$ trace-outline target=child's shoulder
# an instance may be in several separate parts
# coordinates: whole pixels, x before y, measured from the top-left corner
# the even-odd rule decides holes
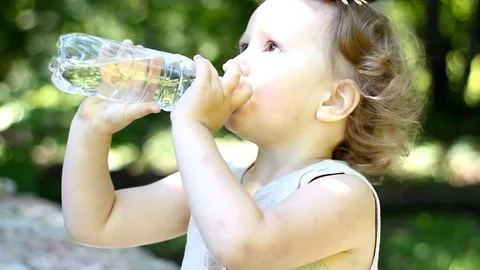
[[[301,187],[318,180],[327,178],[331,176],[335,176],[335,179],[340,179],[347,185],[351,188],[359,191],[363,190],[365,194],[369,194],[373,193],[376,202],[379,204],[379,198],[377,193],[374,187],[370,181],[361,173],[350,166],[347,162],[339,160],[330,160],[324,160],[309,166],[309,167],[304,174],[303,172],[299,181],[299,187]]]
[[[304,174],[302,174],[300,181],[300,185],[304,185],[309,183],[313,180],[320,178],[325,177],[336,175],[351,175],[361,179],[367,182],[369,182],[367,178],[363,174],[356,170],[351,167],[347,162],[340,160],[327,159],[318,162],[307,167]]]
[[[319,178],[338,175],[354,176],[366,183],[369,187],[373,189],[373,187],[369,180],[361,173],[353,168],[346,162],[341,160],[325,159],[300,169],[293,173],[291,175],[298,179],[298,187],[303,186]],[[239,177],[255,163],[255,157],[245,157],[231,159],[226,162],[234,174]]]

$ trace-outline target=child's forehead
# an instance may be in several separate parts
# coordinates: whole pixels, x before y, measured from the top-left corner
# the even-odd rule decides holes
[[[326,27],[330,23],[332,18],[327,11],[328,7],[319,6],[319,5],[312,6],[312,0],[267,0],[260,5],[251,17],[246,30],[245,35],[254,30],[259,30],[278,35],[292,33],[317,33]]]

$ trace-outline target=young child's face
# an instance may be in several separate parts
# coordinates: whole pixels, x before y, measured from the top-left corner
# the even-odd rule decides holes
[[[267,0],[253,14],[246,30],[240,41],[241,53],[232,61],[246,66],[251,70],[244,77],[252,86],[254,92],[250,101],[234,113],[226,124],[227,128],[244,138],[256,143],[260,140],[270,141],[277,139],[284,140],[293,136],[315,121],[315,112],[332,83],[332,79],[329,48],[332,38],[328,33],[333,14],[331,5],[319,4],[316,10],[308,0]]]

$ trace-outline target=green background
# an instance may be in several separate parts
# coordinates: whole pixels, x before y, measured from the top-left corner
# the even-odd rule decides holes
[[[399,0],[395,1],[375,1],[386,5],[388,15],[403,22],[417,34],[427,54],[427,66],[417,70],[416,91],[428,99],[423,135],[410,156],[378,187],[383,207],[383,224],[380,268],[385,269],[438,269],[461,270],[480,269],[480,235],[479,228],[480,192],[478,184],[480,180],[480,25],[478,0]],[[0,2],[0,129],[0,176],[9,177],[17,183],[20,192],[29,192],[59,202],[61,169],[69,124],[83,97],[61,93],[51,84],[48,63],[56,51],[56,43],[60,34],[72,32],[83,32],[117,40],[128,39],[150,48],[192,56],[199,53],[213,62],[217,68],[238,53],[237,42],[256,6],[253,1],[213,0],[116,0],[12,0]],[[169,114],[164,113],[139,120],[115,136],[109,159],[115,186],[121,188],[145,184],[159,179],[176,170],[169,132]],[[169,242],[148,246],[159,256],[180,261],[183,255],[184,237]],[[215,135],[225,151],[233,151],[245,143],[224,130]]]

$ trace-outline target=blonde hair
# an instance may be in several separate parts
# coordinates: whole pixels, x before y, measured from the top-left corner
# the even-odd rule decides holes
[[[422,98],[414,93],[414,79],[412,65],[408,60],[404,48],[400,43],[401,38],[394,30],[393,24],[388,17],[376,9],[370,4],[361,6],[354,4],[346,5],[340,1],[333,1],[338,11],[334,18],[333,27],[334,45],[343,58],[352,66],[352,78],[359,86],[361,93],[361,102],[349,117],[347,123],[344,141],[335,149],[333,158],[343,160],[362,172],[369,174],[383,174],[390,168],[397,156],[408,156],[410,143],[416,138],[420,128],[419,119],[424,102]],[[418,56],[416,65],[421,65],[423,57]]]

